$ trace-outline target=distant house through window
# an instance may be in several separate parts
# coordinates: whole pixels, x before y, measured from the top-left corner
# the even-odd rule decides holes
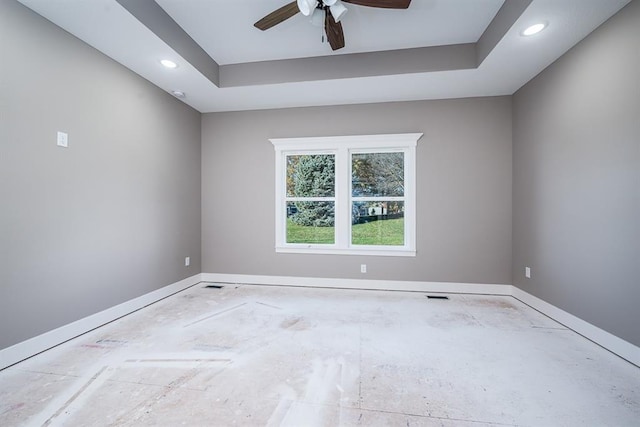
[[[276,252],[386,255],[391,256],[415,256],[415,224],[416,220],[415,195],[415,153],[417,142],[422,133],[411,134],[302,138],[270,139],[276,151]]]

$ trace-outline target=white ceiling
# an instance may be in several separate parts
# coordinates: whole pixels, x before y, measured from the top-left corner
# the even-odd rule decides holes
[[[243,0],[227,1],[197,0],[155,0],[219,64],[228,64],[331,55],[332,51],[327,43],[322,44],[322,29],[311,25],[308,18],[300,14],[264,32],[253,27],[252,23],[292,0]],[[340,54],[476,42],[494,17],[504,0],[414,0],[409,9],[403,10],[382,9],[346,4],[348,11],[342,21],[346,42],[346,47],[335,53]],[[211,20],[213,16],[225,18]]]
[[[116,0],[18,0],[41,15],[168,92],[179,90],[187,94],[184,102],[201,112],[206,112],[429,99],[506,95],[513,93],[625,5],[631,0],[534,0],[510,26],[486,58],[478,66],[439,71],[405,71],[369,76],[351,75],[347,78],[320,78],[303,81],[264,84],[258,83],[229,87],[212,81],[200,64],[191,64],[185,59],[186,51],[174,43],[170,45],[143,24]],[[349,11],[342,22],[346,41],[345,49],[333,53],[327,43],[321,43],[321,29],[313,27],[301,13],[263,33],[252,24],[268,13],[289,2],[289,0],[156,0],[157,4],[223,69],[231,64],[244,64],[250,73],[255,61],[290,60],[260,63],[305,71],[309,64],[298,58],[320,57],[328,61],[344,58],[362,66],[376,67],[369,52],[384,51],[477,42],[503,4],[503,0],[413,0],[408,10],[376,9],[347,4]],[[519,34],[526,26],[539,21],[548,22],[548,28],[537,36],[523,37]],[[159,66],[159,59],[171,58],[180,65],[177,69],[169,70]],[[331,66],[340,62],[326,62],[323,66]]]

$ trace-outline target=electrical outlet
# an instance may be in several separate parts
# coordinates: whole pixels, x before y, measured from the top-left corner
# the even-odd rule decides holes
[[[190,264],[190,257],[185,257],[185,266],[189,266]]]
[[[67,133],[58,131],[57,134],[57,144],[58,146],[67,148],[68,146],[68,135]]]
[[[366,273],[367,271],[367,265],[365,264],[361,264],[360,269],[361,273]]]
[[[531,271],[530,267],[525,267],[525,277],[530,279],[531,277]]]

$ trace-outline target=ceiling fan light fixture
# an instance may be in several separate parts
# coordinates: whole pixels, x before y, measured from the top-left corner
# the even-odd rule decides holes
[[[301,13],[305,16],[310,16],[316,8],[319,1],[315,0],[297,0],[298,9],[299,9]]]
[[[329,7],[329,9],[336,22],[340,22],[340,21],[344,16],[347,13],[348,9],[344,6],[340,0],[339,0]]]
[[[327,6],[331,6],[335,4],[335,3],[339,1],[337,0],[323,0],[324,5]]]
[[[311,24],[317,27],[322,27],[324,23],[325,17],[325,13],[324,9],[320,8],[316,8],[312,14],[311,17]]]

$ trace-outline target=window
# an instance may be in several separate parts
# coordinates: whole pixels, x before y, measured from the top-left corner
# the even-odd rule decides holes
[[[398,134],[394,135],[272,139],[276,154],[276,252],[386,255],[391,256],[415,256],[415,149],[421,134]]]

